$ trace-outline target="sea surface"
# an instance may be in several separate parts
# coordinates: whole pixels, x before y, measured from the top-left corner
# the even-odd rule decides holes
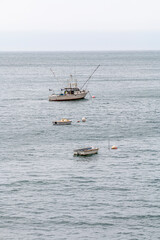
[[[126,240],[155,240],[160,239],[160,55],[160,51],[132,52],[0,52],[0,59],[0,240],[89,240],[93,239]],[[100,64],[99,68],[87,84],[87,88],[90,92],[85,100],[62,102],[49,102],[48,97],[51,89],[58,93],[65,87],[71,74],[76,78],[80,87],[84,84],[94,70]],[[99,154],[88,157],[73,157],[73,150],[80,147],[95,146],[99,147]],[[53,126],[51,122],[65,117],[72,120],[72,126]],[[117,150],[110,150],[113,145],[118,146]],[[81,121],[82,117],[86,118],[86,122]],[[50,69],[55,72],[54,76]]]

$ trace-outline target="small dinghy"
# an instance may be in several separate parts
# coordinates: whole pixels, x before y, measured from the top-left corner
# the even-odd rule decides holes
[[[68,119],[64,118],[62,118],[62,119],[58,121],[54,121],[52,122],[54,126],[55,125],[70,125],[72,121]]]
[[[97,154],[99,149],[100,148],[91,147],[86,148],[78,149],[74,150],[74,155],[79,156],[86,156],[94,154]]]

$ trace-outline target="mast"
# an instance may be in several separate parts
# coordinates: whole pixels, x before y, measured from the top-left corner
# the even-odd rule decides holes
[[[83,85],[80,90],[85,86],[90,79],[100,66],[101,65],[98,65],[93,72],[86,81]]]

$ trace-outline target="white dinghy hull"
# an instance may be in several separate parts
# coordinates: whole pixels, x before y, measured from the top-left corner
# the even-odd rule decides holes
[[[72,121],[64,118],[58,121],[54,121],[52,122],[54,126],[55,125],[71,125],[71,123]]]
[[[87,148],[78,149],[74,150],[74,155],[79,156],[86,156],[96,154],[98,153],[99,148],[89,147]]]

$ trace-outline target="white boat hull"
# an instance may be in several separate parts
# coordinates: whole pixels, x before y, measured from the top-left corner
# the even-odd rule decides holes
[[[73,94],[69,94],[59,95],[53,94],[49,96],[49,101],[66,101],[73,100],[77,100],[85,98],[85,96],[86,96],[88,92],[80,92],[82,93]]]

